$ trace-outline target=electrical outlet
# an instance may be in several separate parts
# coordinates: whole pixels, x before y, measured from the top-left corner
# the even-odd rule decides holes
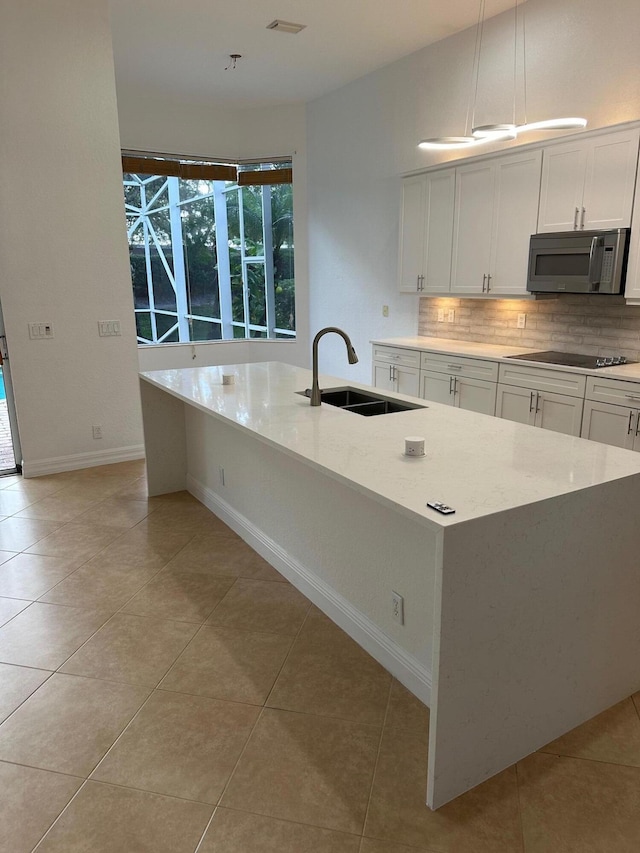
[[[402,625],[404,624],[404,600],[401,595],[392,590],[392,614],[394,621],[395,621]]]
[[[444,309],[438,309],[437,314],[437,322],[444,322]]]
[[[103,439],[102,425],[97,424],[92,426],[93,439],[99,440],[98,439]]]
[[[225,486],[225,472],[224,468],[225,467],[219,466],[219,482],[221,486]]]
[[[384,317],[388,317],[389,315],[389,306],[387,305],[383,305],[382,308],[382,316]]]
[[[450,323],[454,323],[455,321],[455,310],[451,308],[448,312],[448,322]]]
[[[526,326],[526,314],[524,313],[519,313],[517,319],[517,328],[520,329],[524,329]]]

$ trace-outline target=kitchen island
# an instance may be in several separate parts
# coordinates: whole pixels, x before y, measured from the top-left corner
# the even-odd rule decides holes
[[[640,688],[640,573],[635,560],[640,548],[640,456],[628,451],[424,401],[424,408],[367,418],[325,404],[313,408],[300,392],[311,385],[311,372],[283,364],[269,363],[159,371],[140,374],[150,495],[187,489],[221,518],[431,708],[427,794],[428,806],[438,807]],[[423,458],[404,457],[404,436],[424,436],[428,454]],[[404,597],[404,625],[393,619],[392,591]],[[425,505],[440,500],[456,510],[454,515],[442,516]],[[321,375],[321,387],[364,386]],[[235,374],[234,385],[222,385],[222,371]]]

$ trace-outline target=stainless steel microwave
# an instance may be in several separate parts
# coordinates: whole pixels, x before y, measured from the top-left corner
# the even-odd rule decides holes
[[[629,241],[629,229],[532,234],[530,242],[527,288],[529,292],[550,293],[573,293],[618,294],[623,292]]]

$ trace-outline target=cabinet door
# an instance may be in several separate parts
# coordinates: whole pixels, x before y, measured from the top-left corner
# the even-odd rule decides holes
[[[496,181],[492,249],[489,289],[490,294],[527,294],[526,287],[530,236],[536,232],[542,162],[542,150],[520,155],[510,155],[496,162]]]
[[[456,404],[459,408],[490,415],[495,415],[497,386],[494,382],[456,377],[454,388],[455,390]]]
[[[420,397],[420,373],[419,369],[394,365],[392,375],[394,378],[394,390],[399,393],[417,397]]]
[[[585,229],[605,229],[627,227],[631,224],[631,218],[638,153],[640,131],[633,130],[592,138],[587,164],[583,205],[585,214],[580,223]]]
[[[588,439],[623,448],[632,449],[635,441],[635,432],[638,426],[637,410],[601,402],[586,400],[584,404],[584,415],[581,436]]]
[[[585,174],[589,145],[588,140],[577,140],[570,143],[550,147],[543,152],[542,178],[537,232],[550,232],[575,230],[579,224],[583,198]]]
[[[456,405],[456,400],[453,391],[453,381],[454,377],[446,374],[428,371],[421,371],[421,391],[420,396],[424,399],[434,402],[450,405]]]
[[[425,181],[425,190],[424,241],[425,253],[423,265],[424,281],[422,287],[423,292],[446,292],[450,290],[455,194],[455,168],[427,174]]]
[[[393,379],[393,365],[381,362],[373,362],[373,370],[372,372],[373,386],[379,388],[392,391],[395,391],[395,385]]]
[[[403,183],[400,228],[399,267],[399,290],[405,292],[418,292],[422,284],[424,248],[424,208],[425,176],[406,179]]]
[[[534,425],[536,416],[535,409],[535,392],[528,389],[498,384],[497,388],[496,409],[496,416],[523,424]]]
[[[583,399],[545,392],[538,392],[535,425],[541,428],[576,436],[580,436],[583,411]]]
[[[495,169],[492,164],[482,163],[458,168],[456,174],[456,203],[455,207],[451,291],[457,293],[482,294],[486,277],[490,271]]]

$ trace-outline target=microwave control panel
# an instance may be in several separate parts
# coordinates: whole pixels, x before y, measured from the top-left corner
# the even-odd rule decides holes
[[[602,264],[600,282],[603,283],[611,283],[613,275],[614,251],[614,247],[606,247],[604,250]]]

